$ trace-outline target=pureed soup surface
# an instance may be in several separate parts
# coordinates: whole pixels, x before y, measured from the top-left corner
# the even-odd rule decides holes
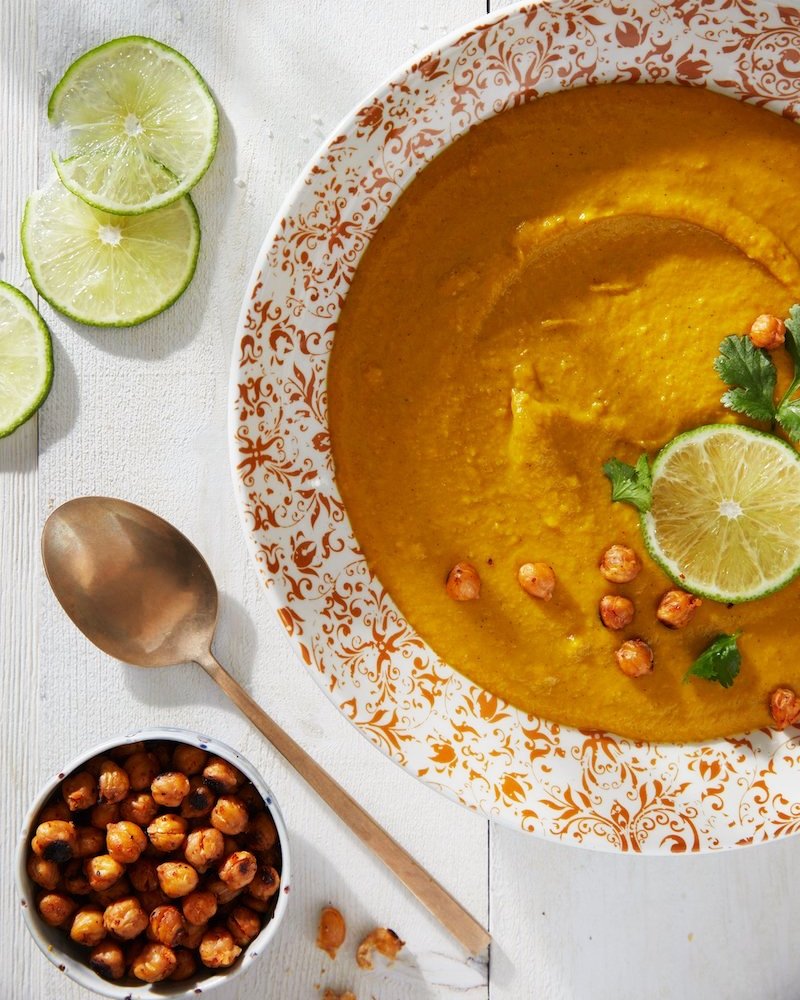
[[[645,553],[634,509],[611,501],[601,464],[612,455],[633,463],[644,449],[652,456],[679,431],[733,417],[719,403],[724,387],[712,367],[720,342],[727,333],[744,333],[759,312],[782,314],[800,297],[800,131],[789,121],[708,92],[667,86],[612,85],[551,95],[480,124],[432,161],[397,202],[363,256],[339,321],[329,369],[329,415],[338,484],[365,558],[409,621],[447,663],[520,708],[563,724],[668,742],[726,735],[770,724],[767,696],[776,685],[791,683],[800,649],[797,636],[800,584],[765,599],[731,608],[705,601],[690,626],[674,633],[656,622],[655,607],[670,581]],[[681,683],[686,669],[718,633],[741,630],[742,670],[731,689],[697,678]],[[603,549],[615,542],[629,544],[642,556],[644,570],[630,585],[609,585],[596,568]],[[647,639],[655,653],[654,673],[634,681],[620,673],[613,651],[632,635]],[[483,581],[480,599],[457,604],[445,594],[445,575],[461,559],[474,563]],[[520,563],[550,562],[558,580],[548,604],[525,595],[516,579]],[[598,602],[607,593],[623,593],[636,603],[636,620],[623,632],[610,632],[599,623]]]

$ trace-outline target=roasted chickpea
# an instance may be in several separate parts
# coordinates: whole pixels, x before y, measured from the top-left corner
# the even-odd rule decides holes
[[[217,898],[212,892],[204,890],[195,890],[182,899],[182,909],[185,920],[191,925],[205,925],[215,916],[217,909]]]
[[[782,730],[789,726],[794,725],[800,720],[800,699],[791,688],[779,687],[773,691],[770,697],[770,710],[772,718],[777,728]]]
[[[625,628],[633,621],[635,613],[634,603],[629,599],[618,595],[606,595],[600,600],[599,613],[603,625],[610,630],[620,630]]]
[[[70,938],[77,943],[89,947],[93,947],[101,942],[106,937],[106,931],[103,920],[103,912],[99,907],[91,906],[85,906],[78,910],[73,918],[70,930]]]
[[[253,816],[246,829],[246,841],[249,847],[259,853],[269,851],[275,844],[278,838],[277,829],[271,815],[266,812],[260,812]]]
[[[184,852],[186,860],[201,872],[206,871],[209,866],[223,857],[225,850],[225,842],[222,832],[212,827],[199,827],[188,835]]]
[[[160,852],[167,853],[179,850],[183,846],[188,826],[186,820],[175,814],[165,814],[157,817],[147,828],[147,834],[154,848]]]
[[[151,744],[149,748],[158,760],[161,772],[169,770],[172,755],[174,751],[175,744],[161,741],[156,743]]]
[[[149,892],[158,888],[158,881],[155,863],[149,859],[141,857],[126,870],[134,889],[140,892]]]
[[[83,868],[83,864],[81,860],[77,859],[72,859],[64,868],[62,876],[62,887],[64,891],[74,895],[88,895],[92,890]]]
[[[130,783],[130,788],[136,791],[149,790],[152,783],[160,771],[159,761],[152,752],[139,752],[132,755],[125,760],[124,764]]]
[[[130,882],[125,874],[106,890],[94,891],[90,894],[90,901],[105,909],[107,906],[125,896],[131,895],[132,889]]]
[[[121,746],[109,751],[109,755],[120,761],[123,761],[133,755],[144,751],[146,746],[144,741],[138,741]]]
[[[149,917],[148,936],[153,940],[170,947],[180,944],[185,936],[185,926],[182,914],[174,905],[160,905],[151,912]]]
[[[105,838],[102,830],[92,826],[77,828],[77,843],[76,858],[84,858],[96,855],[102,851],[105,844]]]
[[[124,940],[131,940],[145,930],[148,925],[148,917],[142,908],[138,899],[133,896],[127,896],[114,901],[106,907],[103,916],[104,925],[107,931]]]
[[[170,903],[170,899],[158,888],[151,890],[143,891],[139,893],[139,899],[143,909],[148,916],[159,906],[165,905]]]
[[[656,617],[664,625],[672,629],[679,629],[688,625],[693,619],[697,610],[702,604],[702,600],[680,589],[671,589],[662,596],[656,611]]]
[[[166,862],[157,866],[157,873],[161,890],[170,898],[178,898],[189,894],[197,887],[199,880],[198,874],[192,866],[183,862]]]
[[[211,825],[225,835],[235,836],[243,832],[247,827],[249,818],[246,806],[237,796],[224,795],[218,798],[211,812],[210,819]]]
[[[95,973],[107,980],[121,979],[125,972],[126,965],[124,951],[116,941],[106,940],[95,946],[89,954],[89,965]]]
[[[113,823],[118,821],[120,817],[120,804],[116,803],[103,803],[95,806],[91,811],[90,818],[92,826],[102,830],[106,828],[109,823]]]
[[[76,828],[72,822],[56,820],[39,823],[31,845],[34,853],[39,857],[59,863],[63,863],[76,856],[78,845],[78,840]]]
[[[641,569],[641,562],[635,551],[628,546],[620,544],[613,544],[603,554],[599,567],[601,573],[605,579],[613,583],[624,583],[631,582],[639,573]]]
[[[108,854],[103,854],[84,861],[84,871],[88,879],[91,889],[97,892],[102,892],[112,887],[124,873],[124,865]]]
[[[621,645],[615,654],[618,667],[627,677],[637,678],[652,672],[654,663],[653,653],[648,644],[643,639],[630,639]]]
[[[329,988],[326,988],[322,998],[322,1000],[357,1000],[356,996],[350,991],[346,991],[342,993],[338,993]]]
[[[39,824],[52,821],[59,821],[70,822],[72,818],[70,811],[63,799],[56,801],[52,801],[42,809],[38,817],[37,822]]]
[[[176,961],[176,967],[168,978],[172,981],[182,981],[190,978],[196,974],[197,968],[197,962],[193,952],[184,947],[174,949]]]
[[[76,903],[63,893],[47,893],[38,900],[38,910],[43,920],[50,926],[57,927],[66,923],[72,916],[76,909]]]
[[[172,768],[190,777],[201,772],[206,765],[208,758],[207,752],[198,747],[180,744],[174,750],[172,756]]]
[[[165,980],[174,972],[177,965],[177,959],[171,948],[157,942],[149,942],[137,954],[131,966],[131,972],[134,977],[144,982],[153,983]]]
[[[61,785],[61,792],[65,802],[71,812],[82,810],[92,807],[97,802],[97,784],[93,775],[87,771],[82,771],[66,778]]]
[[[255,876],[248,886],[248,893],[252,896],[262,901],[266,901],[276,894],[280,885],[280,876],[278,872],[274,867],[267,865],[260,865]]]
[[[204,884],[204,889],[214,894],[220,907],[229,903],[244,891],[241,889],[234,889],[219,878],[214,878],[207,880]]]
[[[340,911],[333,907],[329,906],[323,908],[320,914],[316,946],[327,953],[331,959],[335,959],[338,951],[346,938],[346,924]]]
[[[386,928],[376,928],[362,940],[357,949],[356,960],[359,967],[369,971],[373,968],[372,957],[372,952],[376,950],[391,962],[395,959],[400,950],[404,947],[404,943],[392,929]]]
[[[249,813],[252,815],[264,809],[264,802],[263,798],[256,788],[249,782],[241,786],[237,791],[238,797],[243,801],[247,808]]]
[[[158,815],[158,806],[150,792],[133,792],[119,805],[120,819],[137,824],[142,827],[146,827]]]
[[[470,562],[462,561],[454,565],[447,575],[445,586],[447,595],[453,600],[461,602],[475,600],[480,597],[481,581],[477,569]]]
[[[108,803],[119,803],[127,796],[130,786],[129,777],[124,768],[111,759],[104,759],[101,764],[98,779],[98,800],[99,804]]]
[[[188,794],[181,804],[181,816],[188,818],[197,818],[207,815],[211,810],[215,801],[215,796],[209,787],[205,785],[201,776],[195,775],[190,780],[190,788]]]
[[[261,921],[259,915],[251,909],[245,906],[237,906],[231,911],[226,920],[226,926],[237,945],[243,948],[249,944],[259,933],[261,929]]]
[[[158,805],[174,808],[180,805],[184,798],[188,795],[190,788],[189,780],[183,772],[165,772],[157,776],[151,784],[151,794]]]
[[[207,924],[201,924],[195,925],[187,923],[186,928],[186,934],[183,943],[183,947],[190,949],[194,949],[198,948],[201,940],[208,928]]]
[[[209,929],[203,936],[200,944],[199,951],[201,962],[206,966],[212,968],[225,968],[231,966],[240,954],[242,950],[235,942],[229,930],[218,927]]]
[[[232,793],[243,780],[240,772],[228,762],[218,757],[211,757],[202,771],[204,783],[217,795]]]
[[[57,886],[61,877],[61,872],[57,863],[38,856],[32,853],[28,858],[26,867],[28,875],[33,882],[45,889],[50,890],[54,890]]]
[[[554,592],[556,581],[555,573],[549,564],[541,562],[522,564],[518,571],[518,581],[521,587],[528,595],[546,602],[551,600]]]
[[[141,828],[134,823],[126,821],[122,821],[118,823],[108,825],[106,833],[106,843],[108,854],[118,861],[124,864],[131,864],[137,861],[147,845],[148,840]]]
[[[228,856],[218,870],[218,877],[234,890],[243,888],[253,881],[257,868],[257,862],[255,856],[250,851],[236,851]]]
[[[749,332],[750,339],[755,347],[770,350],[774,349],[783,345],[785,340],[785,322],[778,317],[770,314],[762,314],[755,319],[751,325]]]

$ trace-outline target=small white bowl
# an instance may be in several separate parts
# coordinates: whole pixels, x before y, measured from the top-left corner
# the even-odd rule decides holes
[[[81,754],[50,779],[35,800],[24,821],[18,844],[16,874],[17,889],[25,922],[39,949],[61,972],[82,986],[112,1000],[152,1000],[156,998],[192,998],[209,993],[218,986],[229,983],[250,966],[263,952],[275,935],[287,909],[290,886],[290,862],[287,831],[281,812],[271,791],[254,767],[231,747],[221,741],[179,728],[154,728],[140,731],[126,737],[109,740]],[[88,966],[88,950],[74,944],[62,929],[52,928],[41,919],[36,908],[35,891],[26,869],[26,865],[34,820],[63,779],[93,757],[118,747],[145,740],[183,743],[199,747],[232,763],[250,780],[261,795],[275,822],[282,854],[281,889],[272,917],[234,965],[220,972],[173,983],[168,980],[152,984],[132,984],[129,978],[120,984],[103,979]]]

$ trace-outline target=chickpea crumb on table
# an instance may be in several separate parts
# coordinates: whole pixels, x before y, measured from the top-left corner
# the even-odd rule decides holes
[[[232,965],[271,918],[280,884],[281,854],[275,822],[256,788],[230,763],[197,747],[164,741],[120,747],[86,763],[65,778],[34,821],[26,869],[30,880],[41,890],[36,897],[37,912],[49,926],[62,929],[74,943],[87,948],[86,965],[103,978],[120,981],[126,974],[143,983],[188,979],[207,970],[224,970]]]

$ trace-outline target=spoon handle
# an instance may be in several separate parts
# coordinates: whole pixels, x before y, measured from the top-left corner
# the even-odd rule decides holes
[[[260,707],[209,652],[199,663],[243,713],[340,818],[384,863],[453,936],[473,954],[483,951],[491,941],[490,936],[476,920],[417,862],[307,753],[283,730]]]

